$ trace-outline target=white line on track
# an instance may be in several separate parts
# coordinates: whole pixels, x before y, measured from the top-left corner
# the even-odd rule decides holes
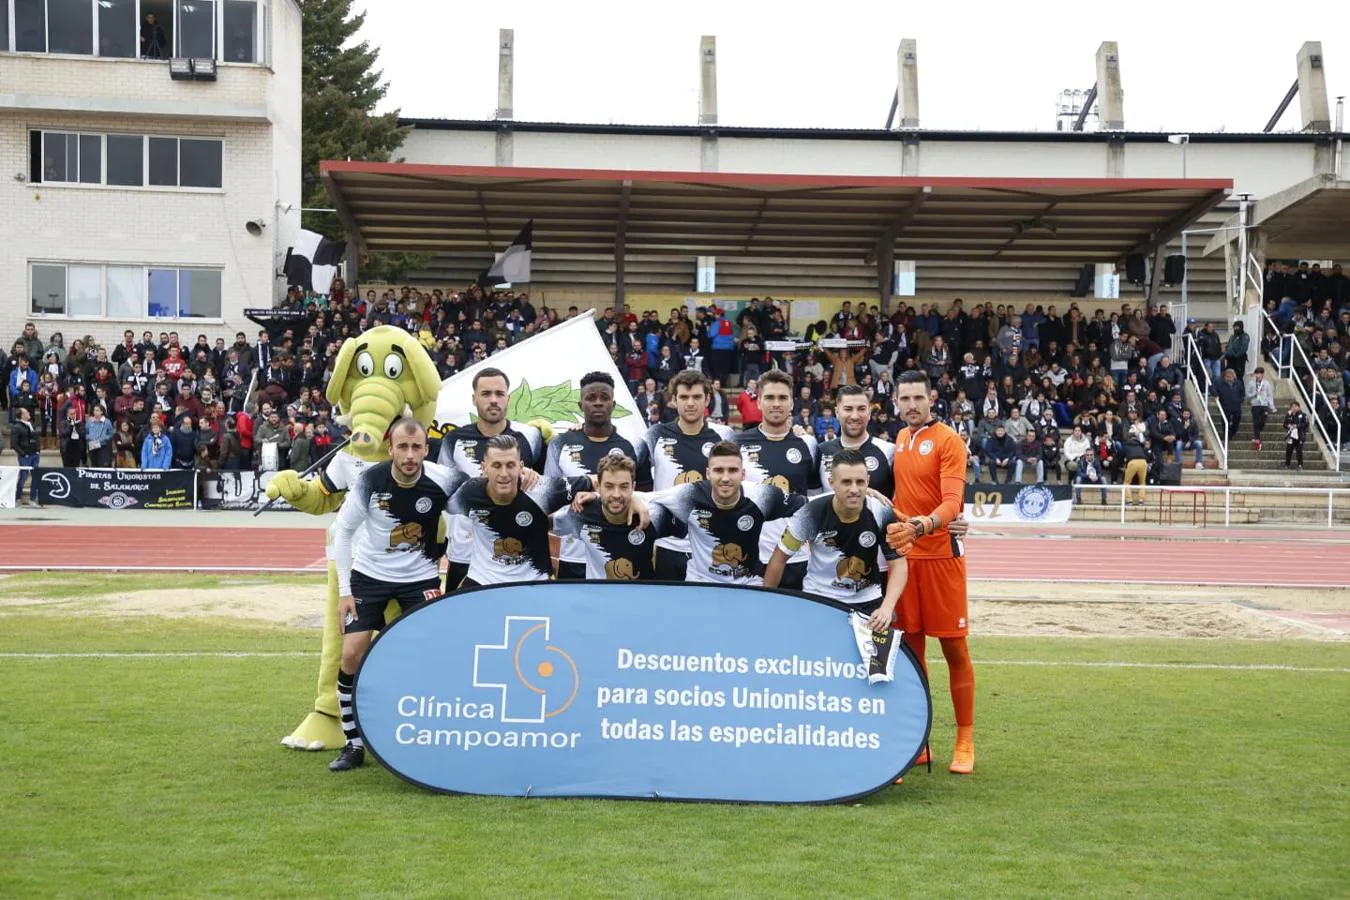
[[[156,659],[214,658],[224,659],[281,658],[309,657],[318,655],[311,651],[156,651],[152,652],[0,652],[0,659],[125,659],[129,660]]]
[[[1232,664],[1210,663],[1102,661],[988,659],[975,659],[976,666],[1021,666],[1032,667],[1227,671],[1263,671],[1323,674],[1350,674],[1350,667],[1321,667],[1278,664]],[[262,658],[292,658],[317,656],[313,651],[153,651],[149,652],[0,652],[0,659],[31,660],[64,659],[93,659],[138,660],[199,658],[239,659]],[[943,658],[937,657],[929,662],[943,663]]]

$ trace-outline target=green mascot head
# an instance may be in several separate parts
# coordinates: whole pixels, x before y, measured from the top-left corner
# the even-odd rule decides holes
[[[396,327],[379,326],[344,342],[338,354],[326,394],[330,403],[339,408],[352,435],[351,452],[367,460],[380,460],[387,456],[386,434],[393,421],[410,409],[415,418],[425,426],[432,422],[441,381],[435,365],[417,338]]]

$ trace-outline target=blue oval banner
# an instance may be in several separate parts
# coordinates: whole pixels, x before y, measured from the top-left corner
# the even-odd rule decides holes
[[[437,600],[405,616],[377,638],[359,671],[354,695],[357,722],[368,749],[396,775],[433,790],[484,795],[635,798],[774,803],[822,803],[853,799],[889,785],[910,765],[927,739],[932,709],[918,664],[903,646],[891,683],[870,684],[844,608],[775,590],[704,585],[555,582],[475,588]]]

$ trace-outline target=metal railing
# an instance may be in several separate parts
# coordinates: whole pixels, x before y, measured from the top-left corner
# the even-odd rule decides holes
[[[1127,498],[1141,493],[1145,495],[1143,509],[1146,522],[1150,513],[1149,498],[1155,498],[1157,502],[1155,508],[1160,522],[1164,511],[1162,504],[1163,498],[1182,496],[1203,496],[1205,500],[1204,510],[1197,510],[1193,518],[1197,525],[1208,528],[1209,522],[1208,498],[1213,495],[1222,495],[1223,527],[1233,527],[1233,495],[1277,495],[1326,496],[1326,513],[1325,526],[1329,528],[1338,527],[1335,522],[1336,501],[1341,500],[1343,510],[1350,512],[1350,488],[1314,488],[1254,487],[1226,485],[1187,485],[1175,486],[1083,483],[1073,485],[1076,500],[1094,491],[1119,492],[1118,502],[1114,497],[1109,505],[1118,509],[1120,523],[1126,523],[1129,509],[1142,509],[1127,504]],[[1106,508],[1106,506],[1085,505],[1080,501],[1074,505],[1086,508]],[[1175,509],[1169,507],[1167,513],[1170,519],[1175,518]],[[1256,508],[1259,514],[1261,508],[1238,505],[1238,509]],[[1287,523],[1266,523],[1270,525]]]
[[[1330,399],[1318,381],[1310,360],[1294,334],[1283,334],[1281,338],[1281,351],[1280,358],[1282,371],[1287,361],[1289,373],[1288,377],[1300,398],[1313,430],[1321,436],[1331,458],[1331,464],[1334,471],[1340,472],[1341,442],[1342,438],[1340,417],[1336,418],[1334,440],[1321,416],[1322,409],[1331,410]],[[1312,385],[1311,394],[1301,376],[1306,373]],[[1301,361],[1303,368],[1301,373],[1297,364]],[[1338,369],[1337,376],[1341,377]]]
[[[1228,470],[1228,455],[1230,432],[1229,420],[1221,407],[1216,405],[1222,426],[1221,430],[1214,420],[1209,400],[1208,383],[1212,377],[1199,350],[1193,335],[1185,334],[1186,360],[1185,367],[1187,383],[1195,390],[1201,404],[1204,420],[1215,437],[1214,448],[1220,470]],[[1205,382],[1201,383],[1197,376],[1197,370],[1203,373]]]

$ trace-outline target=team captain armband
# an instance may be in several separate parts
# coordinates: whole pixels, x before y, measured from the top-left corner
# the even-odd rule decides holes
[[[805,542],[797,539],[792,533],[790,529],[785,529],[783,534],[779,542],[779,546],[789,557],[799,551]]]

